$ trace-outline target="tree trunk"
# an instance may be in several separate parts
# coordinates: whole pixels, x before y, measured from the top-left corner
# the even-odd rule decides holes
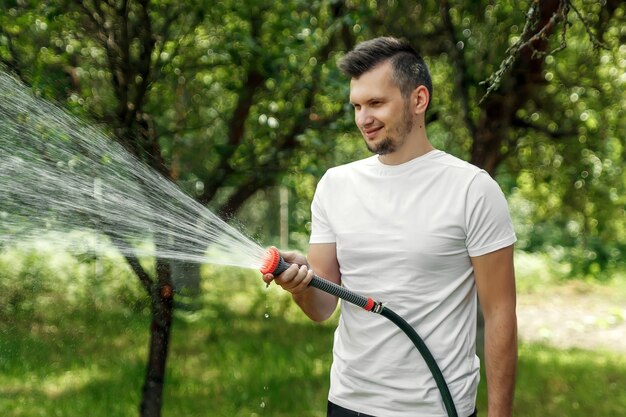
[[[493,176],[499,164],[503,161],[511,147],[515,146],[516,141],[511,130],[515,120],[517,111],[535,98],[536,93],[546,82],[542,75],[544,64],[544,56],[549,50],[549,38],[554,32],[557,17],[561,15],[564,4],[559,0],[543,0],[538,3],[539,19],[533,31],[528,34],[528,45],[520,49],[519,54],[506,78],[498,90],[489,96],[481,107],[481,113],[476,127],[471,154],[471,163],[484,169]],[[504,144],[508,150],[503,149]]]
[[[168,261],[157,259],[157,279],[153,286],[152,303],[152,320],[150,328],[149,356],[143,388],[142,401],[140,407],[140,417],[161,417],[162,399],[167,356],[172,320],[174,292],[171,282],[171,269]]]
[[[507,142],[510,129],[510,120],[516,109],[512,106],[511,99],[506,95],[499,95],[497,98],[493,97],[485,107],[482,112],[478,123],[476,127],[471,156],[471,163],[486,170],[494,178],[497,167],[503,158],[502,145]]]

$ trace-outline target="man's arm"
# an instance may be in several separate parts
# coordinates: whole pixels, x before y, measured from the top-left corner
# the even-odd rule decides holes
[[[335,243],[326,244],[310,244],[307,258],[294,252],[281,253],[285,261],[294,264],[276,278],[265,274],[263,278],[268,284],[273,280],[284,289],[290,292],[294,300],[308,317],[315,321],[323,321],[329,318],[335,310],[338,302],[337,297],[309,286],[311,280],[315,272],[318,276],[340,285],[341,281]]]
[[[488,417],[511,417],[512,411],[517,361],[517,332],[515,279],[513,260],[513,245],[488,254],[472,258],[478,294],[483,312],[485,323],[485,352],[488,398]]]

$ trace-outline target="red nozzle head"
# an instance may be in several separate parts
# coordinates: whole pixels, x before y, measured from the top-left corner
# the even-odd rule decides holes
[[[264,261],[263,265],[260,269],[261,274],[273,274],[277,267],[279,263],[280,257],[278,250],[274,247],[270,247],[267,251]]]

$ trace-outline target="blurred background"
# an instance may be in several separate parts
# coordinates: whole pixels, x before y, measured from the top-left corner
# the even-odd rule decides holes
[[[234,1],[106,0],[52,1],[2,0],[0,11],[0,59],[2,70],[20,79],[38,97],[58,104],[70,113],[97,126],[144,163],[171,180],[194,199],[261,244],[306,251],[310,222],[309,207],[317,181],[329,167],[369,156],[354,125],[347,81],[336,68],[337,59],[359,42],[382,34],[408,38],[424,56],[433,76],[434,92],[428,115],[428,134],[434,146],[486,169],[507,195],[518,238],[516,261],[519,294],[520,360],[515,416],[614,416],[626,414],[626,341],[626,174],[624,167],[626,124],[626,5],[618,0],[473,1],[343,0]],[[144,258],[135,263],[113,251],[106,256],[68,252],[43,240],[29,250],[9,245],[0,246],[0,408],[5,416],[324,416],[335,317],[325,324],[310,323],[281,291],[265,288],[255,271]],[[484,381],[479,394],[479,410],[487,410]]]

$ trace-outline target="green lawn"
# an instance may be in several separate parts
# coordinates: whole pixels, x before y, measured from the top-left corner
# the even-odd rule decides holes
[[[550,416],[563,416],[574,417],[581,416],[614,417],[626,415],[626,397],[624,389],[626,385],[626,360],[622,355],[573,349],[563,351],[534,344],[521,346],[516,399],[515,415],[531,417]]]
[[[324,417],[333,324],[317,325],[307,322],[288,311],[284,317],[273,313],[266,319],[263,307],[242,313],[233,308],[211,304],[195,312],[178,313],[175,321],[165,389],[163,416],[304,416]],[[96,416],[108,417],[137,415],[146,354],[148,318],[145,314],[116,311],[74,311],[24,317],[0,324],[0,407],[3,416]],[[516,416],[624,416],[626,404],[623,388],[626,384],[626,360],[615,354],[574,350],[562,351],[538,345],[522,345],[520,351],[519,380],[516,401]],[[485,410],[485,386],[481,384],[478,408]]]
[[[320,416],[327,385],[332,327],[290,322],[277,317],[241,315],[217,311],[215,314],[179,314],[174,324],[164,399],[164,416]],[[146,355],[148,319],[144,314],[127,315],[103,311],[74,311],[53,316],[44,322],[20,320],[0,325],[0,407],[3,416],[137,416]]]
[[[21,258],[10,253],[0,257],[0,417],[64,416],[117,417],[137,416],[147,354],[149,319],[137,280],[118,263],[104,264],[100,273],[83,261],[63,260],[64,268],[53,269],[41,255]],[[203,270],[203,296],[189,302],[193,308],[176,310],[164,394],[163,417],[324,417],[334,321],[319,325],[307,320],[284,292],[272,287],[266,291],[257,274],[238,270],[207,267]],[[615,353],[574,350],[563,351],[535,344],[521,344],[515,415],[521,417],[612,417],[626,415],[626,359]],[[478,410],[486,411],[485,382],[479,387]]]

